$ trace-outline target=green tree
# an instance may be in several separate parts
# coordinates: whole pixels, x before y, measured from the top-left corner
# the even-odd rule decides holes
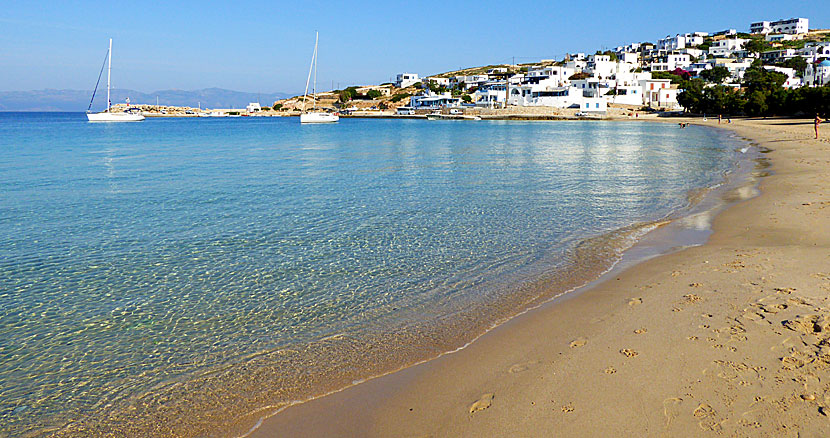
[[[761,90],[756,90],[749,93],[748,98],[745,105],[745,110],[748,115],[753,116],[757,116],[767,113],[768,105],[766,101],[766,96]]]
[[[800,56],[799,56],[785,60],[781,65],[784,67],[794,69],[799,76],[803,77],[805,71],[808,65],[807,60]]]
[[[771,48],[771,45],[767,42],[761,39],[751,39],[743,44],[743,49],[752,53],[759,54]]]
[[[366,96],[369,97],[371,99],[376,99],[382,96],[382,93],[379,91],[374,89],[367,91]]]
[[[274,111],[278,111],[282,109],[283,105],[278,103],[277,103],[272,106],[274,107],[272,107]]]
[[[727,78],[731,75],[728,68],[722,66],[718,66],[711,69],[704,70],[700,73],[700,77],[706,81],[710,83],[721,84]]]
[[[704,82],[700,79],[693,79],[684,83],[683,90],[677,96],[678,103],[687,111],[694,112],[701,112],[701,102],[703,99]]]
[[[670,72],[659,71],[655,72],[652,72],[652,78],[657,79],[670,79],[672,84],[678,84],[678,85],[682,84],[685,80],[680,76]]]
[[[760,91],[765,95],[769,94],[774,90],[779,88],[787,81],[787,76],[781,73],[761,68],[748,68],[744,75],[743,84],[750,94],[755,91]]]
[[[462,100],[465,102],[469,103],[472,102],[472,99],[470,95],[468,94],[463,94],[462,96]]]

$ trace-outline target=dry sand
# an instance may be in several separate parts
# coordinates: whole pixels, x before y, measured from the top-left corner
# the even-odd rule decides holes
[[[760,180],[761,196],[736,204],[714,219],[714,233],[707,244],[643,262],[572,298],[528,312],[495,329],[460,351],[289,409],[266,420],[251,436],[425,437],[586,436],[830,436],[830,141],[813,139],[812,122],[805,120],[743,120],[724,126],[768,148],[773,174]],[[717,120],[692,122],[717,126]]]

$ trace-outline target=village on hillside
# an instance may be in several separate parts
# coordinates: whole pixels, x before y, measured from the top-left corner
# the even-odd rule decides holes
[[[535,63],[491,65],[426,76],[408,72],[397,74],[396,81],[377,85],[359,86],[279,100],[267,106],[252,102],[246,109],[227,110],[142,106],[141,110],[148,116],[292,116],[312,107],[349,116],[399,116],[420,117],[433,113],[480,115],[486,117],[512,116],[545,117],[598,117],[648,112],[722,113],[736,115],[780,115],[830,112],[830,33],[830,29],[810,29],[808,17],[750,23],[746,33],[731,29],[714,32],[695,32],[669,35],[654,42],[631,43],[591,54],[570,52],[562,60],[542,59]]]
[[[771,73],[763,78],[784,89],[793,90],[805,87],[820,87],[830,83],[830,30],[810,30],[808,18],[793,18],[784,20],[751,22],[747,33],[731,29],[711,33],[695,32],[667,36],[652,43],[632,43],[594,54],[573,53],[560,60],[543,60],[529,64],[488,66],[422,77],[415,73],[400,73],[394,83],[357,87],[317,94],[317,106],[346,113],[393,112],[402,115],[425,114],[436,110],[461,109],[467,111],[517,107],[521,110],[546,108],[553,112],[568,109],[584,114],[606,114],[610,108],[679,111],[694,105],[679,98],[686,88],[726,88],[738,91],[746,87],[748,75],[756,79],[758,69]],[[302,96],[275,102],[273,108],[288,113],[301,110]]]

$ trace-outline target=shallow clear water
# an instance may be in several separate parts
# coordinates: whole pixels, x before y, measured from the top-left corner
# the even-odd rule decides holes
[[[449,122],[343,119],[336,125],[300,126],[296,118],[192,119],[151,119],[135,124],[89,124],[83,114],[0,114],[0,426],[0,436],[33,432],[124,406],[178,382],[239,366],[279,368],[256,355],[288,349],[302,353],[314,342],[345,336],[357,342],[416,327],[439,326],[470,309],[479,309],[475,317],[488,324],[488,303],[512,303],[513,311],[534,297],[509,300],[521,287],[596,260],[576,250],[581,243],[625,227],[660,220],[689,206],[689,191],[718,184],[736,162],[736,140],[722,132],[703,128],[635,122]],[[256,394],[243,397],[275,402]]]

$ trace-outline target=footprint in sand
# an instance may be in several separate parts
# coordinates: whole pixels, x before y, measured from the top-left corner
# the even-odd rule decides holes
[[[574,408],[572,404],[570,403],[566,405],[561,407],[562,412],[564,412],[569,413],[574,411]]]
[[[636,357],[639,353],[636,352],[636,351],[629,349],[621,349],[620,352],[622,354],[629,358],[634,357]]]
[[[636,334],[642,334],[647,332],[647,329],[645,328],[638,328],[640,329],[635,329],[634,332]]]
[[[683,399],[674,397],[676,398],[668,398],[663,401],[664,415],[666,419],[666,427],[670,426],[671,422],[680,414],[680,405]]]
[[[587,340],[583,338],[578,338],[570,343],[570,348],[576,348],[581,347],[587,344]]]
[[[490,407],[494,398],[494,393],[485,393],[476,401],[471,405],[469,409],[469,413],[473,413],[484,410]]]
[[[643,303],[643,299],[639,297],[637,298],[630,298],[628,301],[628,305],[631,306],[635,306]]]
[[[511,366],[508,371],[509,373],[514,374],[523,372],[527,370],[533,365],[534,365],[539,362],[535,361],[529,361],[531,362],[518,363]]]
[[[604,372],[607,374],[614,374],[616,373],[616,369],[613,367],[609,367],[604,370]]]

